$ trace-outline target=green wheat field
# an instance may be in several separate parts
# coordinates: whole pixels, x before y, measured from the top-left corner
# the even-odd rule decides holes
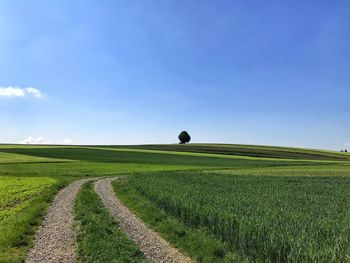
[[[157,232],[175,247],[198,262],[350,262],[350,154],[332,151],[282,147],[218,144],[196,144],[180,145],[85,146],[50,146],[0,145],[0,262],[24,262],[27,251],[33,244],[34,235],[55,195],[61,188],[78,179],[105,176],[120,176],[119,180],[114,181],[113,186],[119,199],[151,228]],[[146,262],[139,252],[116,227],[111,218],[103,214],[98,198],[88,183],[79,193],[75,210],[77,218],[97,225],[113,233],[104,243],[92,243],[99,231],[87,228],[78,235],[79,255],[86,262],[123,262],[114,259],[121,255],[103,252],[117,246],[124,250],[124,262],[135,262],[130,259],[135,257],[137,262]],[[92,252],[106,256],[104,260],[88,257]]]

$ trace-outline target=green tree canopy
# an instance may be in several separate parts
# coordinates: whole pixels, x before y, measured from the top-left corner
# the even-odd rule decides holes
[[[190,142],[191,138],[191,137],[188,133],[187,131],[183,131],[179,134],[178,139],[179,139],[181,144],[184,144]]]

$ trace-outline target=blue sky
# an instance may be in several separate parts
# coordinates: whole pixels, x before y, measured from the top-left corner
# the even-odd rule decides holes
[[[215,142],[299,146],[317,148],[342,149],[350,146],[350,2],[318,0],[302,1],[239,1],[193,1],[189,0],[127,1],[26,1],[0,0],[0,142],[40,142],[88,144],[174,143],[180,130],[188,130],[195,142]]]

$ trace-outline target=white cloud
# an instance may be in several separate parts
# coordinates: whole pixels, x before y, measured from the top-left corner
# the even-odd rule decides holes
[[[0,97],[20,97],[31,96],[37,98],[42,98],[42,94],[40,90],[37,89],[32,87],[24,88],[14,87],[8,86],[10,87],[0,87]]]
[[[31,87],[26,88],[24,89],[26,93],[31,95],[35,97],[36,98],[42,98],[42,94],[38,89]]]
[[[0,96],[9,97],[16,97],[21,96],[19,97],[24,97],[25,93],[23,89],[10,87],[4,88],[6,87],[0,87]]]
[[[73,143],[74,142],[70,139],[64,139],[63,138],[62,143],[68,145]]]
[[[24,144],[50,144],[51,142],[46,140],[45,138],[41,137],[32,137],[30,136],[26,138],[22,141],[20,141],[17,143]]]
[[[17,143],[22,144],[64,144],[66,145],[73,144],[73,140],[69,139],[57,140],[52,140],[45,137],[34,137],[30,136],[21,141],[17,141]]]
[[[22,140],[21,140],[16,143],[23,144],[60,144],[69,145],[73,144],[73,140],[69,139],[55,140],[51,140],[47,138],[43,137],[34,137],[30,136]]]

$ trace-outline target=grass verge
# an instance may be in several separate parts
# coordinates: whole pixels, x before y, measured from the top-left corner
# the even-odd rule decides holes
[[[147,262],[144,256],[135,243],[134,243],[124,234],[119,225],[109,214],[102,202],[94,191],[92,183],[87,183],[78,194],[75,205],[75,212],[77,223],[78,252],[80,261],[86,263],[103,263],[130,263]]]

